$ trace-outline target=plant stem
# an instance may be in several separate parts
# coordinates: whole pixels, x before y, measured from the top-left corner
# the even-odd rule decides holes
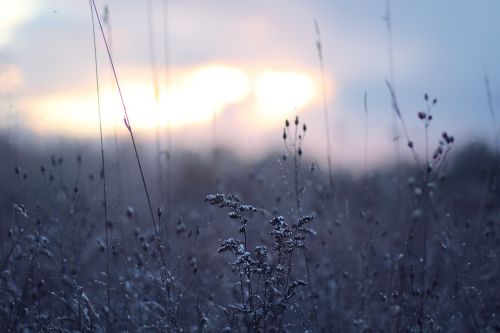
[[[105,244],[106,246],[106,287],[107,312],[106,317],[106,331],[111,332],[112,330],[110,317],[111,313],[110,271],[109,262],[109,241],[108,218],[107,192],[106,183],[105,160],[103,140],[102,121],[101,108],[99,79],[97,55],[96,36],[95,30],[94,13],[91,3],[90,5],[92,24],[93,44],[94,56],[95,72],[96,84],[97,104],[99,119],[100,145],[101,151],[101,164],[103,176],[103,187],[104,209]]]
[[[165,261],[163,251],[163,247],[161,243],[161,238],[155,220],[150,197],[138,151],[132,127],[129,118],[122,91],[119,82],[116,70],[110,52],[99,15],[94,0],[91,0],[100,28],[103,40],[105,44],[108,56],[112,69],[124,113],[124,122],[129,132],[133,147],[142,182],[146,196],[148,206],[152,223],[154,228],[155,233],[162,266],[161,270],[165,285],[168,290]]]
[[[317,48],[321,74],[322,84],[322,88],[323,106],[325,126],[326,146],[326,153],[328,168],[328,173],[330,204],[333,204],[334,200],[334,187],[332,165],[332,160],[331,151],[332,153],[331,134],[328,107],[326,85],[326,80],[324,66],[324,62],[321,36],[318,22],[314,20],[316,31],[317,38],[316,45]]]

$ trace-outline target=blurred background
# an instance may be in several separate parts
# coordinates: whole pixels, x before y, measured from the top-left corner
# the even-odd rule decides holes
[[[252,160],[283,149],[281,134],[285,118],[293,119],[297,115],[309,126],[304,148],[306,156],[324,166],[326,145],[323,88],[325,93],[334,165],[357,170],[363,166],[366,134],[369,167],[384,165],[395,159],[394,141],[403,135],[399,125],[395,126],[386,79],[393,84],[403,115],[419,152],[423,146],[423,127],[416,112],[425,109],[424,92],[437,99],[429,140],[436,144],[443,130],[453,133],[459,146],[476,140],[492,143],[496,121],[488,102],[485,79],[488,75],[493,110],[500,99],[500,39],[500,3],[492,0],[472,4],[468,1],[421,1],[414,3],[395,1],[248,1],[240,2],[96,0],[132,124],[139,141],[155,149],[155,138],[162,150],[171,147],[201,152],[217,146],[235,152],[241,159]],[[98,144],[98,123],[91,15],[88,1],[36,0],[3,1],[0,19],[0,114],[2,137],[11,145],[21,147],[28,145],[42,149],[70,140],[83,145]],[[127,133],[123,122],[123,112],[103,40],[96,22],[98,62],[104,134],[109,140],[108,150]],[[317,46],[318,39],[322,47],[324,71],[323,83]],[[407,149],[401,149],[401,158],[408,158]],[[398,144],[405,148],[407,140],[400,140]],[[367,113],[363,107],[366,93]],[[321,37],[315,28],[316,19]]]

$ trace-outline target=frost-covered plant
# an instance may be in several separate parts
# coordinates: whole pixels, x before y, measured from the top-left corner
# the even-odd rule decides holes
[[[218,253],[227,252],[232,254],[234,259],[231,263],[233,270],[238,273],[239,279],[235,284],[238,288],[237,303],[222,308],[230,319],[233,326],[245,326],[248,332],[264,330],[277,332],[282,331],[285,324],[285,313],[290,307],[290,301],[296,294],[296,288],[307,285],[303,280],[293,278],[294,256],[296,250],[305,248],[306,235],[316,235],[315,231],[307,226],[313,219],[313,215],[307,215],[300,218],[294,223],[289,225],[283,216],[274,217],[269,223],[272,229],[269,233],[273,245],[271,249],[262,244],[253,247],[249,244],[247,228],[251,216],[257,211],[256,207],[242,203],[236,195],[212,194],[207,196],[205,200],[211,204],[224,208],[229,208],[228,217],[239,222],[239,230],[243,239],[232,237],[221,242],[218,249]]]

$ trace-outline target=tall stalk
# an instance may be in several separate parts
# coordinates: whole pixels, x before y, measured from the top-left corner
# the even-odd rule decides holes
[[[331,152],[332,154],[331,134],[329,117],[327,96],[326,81],[324,66],[323,50],[320,30],[318,22],[314,20],[315,27],[317,40],[316,41],[316,46],[318,54],[322,83],[322,88],[323,106],[325,126],[326,144],[326,153],[328,168],[329,193],[330,197],[330,204],[333,204],[334,200],[334,190],[332,166],[332,159]]]
[[[368,108],[367,93],[365,90],[364,97],[364,104],[363,102],[364,108],[364,167],[365,177],[367,176],[368,170]]]
[[[140,174],[146,197],[151,219],[156,237],[156,241],[160,255],[161,263],[162,264],[161,271],[164,284],[168,291],[169,289],[167,283],[166,270],[163,247],[161,238],[155,219],[150,197],[148,188],[140,159],[138,150],[135,139],[133,130],[129,118],[123,95],[114,64],[110,52],[108,43],[106,39],[101,21],[94,0],[91,0],[97,19],[108,56],[115,80],[124,113],[124,123],[129,133],[131,140]]]
[[[490,114],[493,130],[493,145],[496,156],[498,153],[498,141],[499,131],[497,125],[496,113],[494,107],[492,95],[491,90],[491,86],[489,77],[487,73],[485,73],[485,75],[484,79],[487,98],[488,108]]]
[[[166,206],[167,216],[166,223],[168,224],[172,215],[172,172],[173,174],[172,165],[172,134],[170,111],[172,111],[167,108],[167,126],[166,130],[167,134],[166,142],[167,146],[166,157],[167,166],[166,175]],[[163,32],[164,62],[166,96],[168,99],[168,90],[170,86],[170,41],[168,25],[168,16],[169,12],[168,7],[168,0],[163,0],[162,17]]]
[[[147,13],[148,35],[150,57],[151,75],[155,106],[155,114],[157,117],[155,132],[156,144],[156,158],[157,166],[158,188],[161,203],[163,203],[164,191],[164,182],[162,169],[161,152],[161,142],[160,121],[159,96],[160,93],[159,88],[159,79],[157,71],[156,52],[154,30],[154,24],[153,5],[152,0],[147,0],[146,4],[147,6]],[[161,225],[159,225],[160,232],[161,234]]]
[[[122,201],[122,192],[121,177],[122,173],[120,161],[119,160],[121,155],[119,138],[118,131],[116,123],[114,123],[113,126],[114,146],[115,150],[115,170],[116,174],[115,177],[116,181],[117,199],[118,212],[120,209],[120,204]],[[111,56],[113,56],[113,50],[112,27],[109,8],[110,7],[106,6],[104,8],[104,13],[103,22],[106,27],[107,37],[108,42]],[[113,82],[114,78],[111,72],[111,87],[114,94],[115,88]],[[116,218],[116,212],[115,215]]]
[[[387,50],[388,62],[389,76],[388,80],[390,84],[394,90],[396,89],[395,85],[394,62],[393,36],[392,19],[391,4],[391,0],[386,0],[386,10],[384,20],[386,24],[387,42]],[[397,166],[397,177],[398,183],[400,177],[401,155],[399,141],[400,137],[398,129],[397,119],[398,115],[392,112],[392,121],[393,141],[395,146],[395,150]]]
[[[105,165],[105,160],[103,140],[102,122],[99,78],[97,54],[96,38],[95,27],[94,12],[92,8],[92,4],[90,4],[91,15],[92,23],[93,45],[96,83],[97,105],[99,120],[100,145],[101,151],[101,158],[103,182],[104,212],[105,239],[106,253],[105,266],[106,264],[106,300],[107,304],[106,325],[106,331],[111,332],[112,330],[110,317],[111,313],[110,277],[109,258],[109,239],[108,220],[107,189]]]

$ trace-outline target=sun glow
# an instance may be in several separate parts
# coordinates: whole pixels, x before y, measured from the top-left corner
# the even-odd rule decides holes
[[[242,71],[236,68],[217,65],[215,66],[209,66],[199,69],[179,80],[171,89],[161,96],[158,106],[160,111],[159,116],[160,125],[164,126],[170,123],[173,126],[179,126],[206,121],[212,118],[214,112],[222,108],[227,105],[241,101],[249,95],[250,91],[250,82],[248,76]],[[167,111],[172,109],[172,113]]]
[[[237,102],[248,96],[250,92],[250,82],[246,74],[239,69],[227,66],[210,65],[174,75],[174,83],[167,92],[164,88],[157,101],[150,81],[131,71],[121,83],[121,87],[130,120],[133,128],[150,129],[169,124],[173,127],[177,127],[206,121],[212,118],[215,111],[229,104]],[[96,110],[97,101],[95,91],[88,90],[84,92],[76,91],[42,97],[33,100],[26,105],[26,109],[32,110],[30,120],[40,132],[46,132],[54,129],[64,132],[73,132],[75,126],[82,135],[94,134],[97,129],[96,124],[98,120]],[[103,128],[107,130],[117,125],[123,125],[123,108],[116,89],[110,87],[101,89],[101,104]]]
[[[262,73],[257,79],[255,90],[256,98],[263,116],[282,119],[291,113],[303,107],[313,99],[315,88],[314,81],[308,75],[297,72],[271,72]]]
[[[168,90],[162,87],[159,96],[155,99],[155,91],[146,70],[135,68],[124,72],[121,87],[132,127],[136,129],[150,129],[168,126],[177,127],[209,121],[215,113],[224,110],[229,104],[238,103],[238,112],[243,112],[242,116],[248,113],[256,115],[260,124],[265,125],[273,124],[310,103],[314,96],[315,85],[312,76],[299,72],[255,71],[246,72],[236,67],[214,64],[175,71]],[[94,135],[98,129],[97,98],[94,89],[89,88],[84,90],[64,92],[32,99],[24,108],[31,110],[30,122],[40,133],[53,131],[76,135]],[[123,108],[117,92],[111,82],[101,85],[101,105],[103,129],[107,132],[117,126],[123,126]]]

